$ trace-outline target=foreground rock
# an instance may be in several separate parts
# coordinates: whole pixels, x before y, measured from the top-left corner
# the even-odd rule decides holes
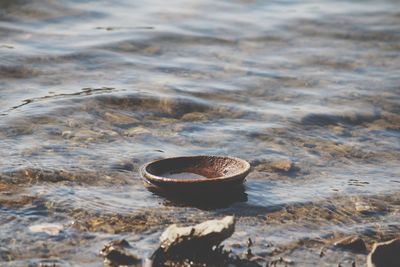
[[[338,241],[334,243],[334,246],[344,249],[356,252],[366,252],[367,249],[364,241],[358,236],[351,236],[338,240]]]
[[[224,240],[233,234],[235,226],[235,218],[232,216],[227,216],[220,220],[209,220],[194,226],[180,227],[174,224],[168,227],[160,237],[160,248],[165,254],[176,253],[189,253],[193,251],[201,251],[210,250],[212,247],[217,246]]]
[[[104,258],[104,262],[105,266],[142,266],[142,261],[137,257],[129,252],[128,249],[132,247],[129,244],[126,240],[115,240],[104,246],[100,253]]]
[[[368,256],[367,263],[368,267],[400,267],[400,237],[386,242],[379,243],[375,243],[371,252]]]
[[[235,218],[232,216],[227,216],[220,220],[210,220],[193,226],[185,227],[179,227],[175,225],[169,226],[160,237],[160,247],[156,250],[151,258],[150,266],[211,266],[242,266],[257,267],[261,266],[257,262],[245,258],[241,258],[226,251],[220,246],[221,242],[233,234],[235,226]]]

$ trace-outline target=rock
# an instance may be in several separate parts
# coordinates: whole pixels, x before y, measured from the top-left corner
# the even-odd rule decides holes
[[[0,182],[0,192],[3,191],[4,191],[8,190],[9,186],[8,184]]]
[[[67,125],[72,128],[75,128],[80,126],[80,123],[73,119],[68,119],[67,121]]]
[[[122,239],[123,240],[116,240],[112,241],[104,246],[100,253],[104,258],[104,264],[107,266],[141,266],[141,259],[134,255],[127,250],[132,247],[130,245],[126,240]]]
[[[145,128],[141,127],[133,127],[135,128],[131,128],[125,131],[124,130],[124,135],[127,136],[132,137],[140,135],[144,135],[151,134],[151,131]]]
[[[63,266],[62,263],[57,260],[53,259],[45,259],[47,260],[43,260],[38,263],[37,267],[59,267]]]
[[[112,123],[121,124],[128,124],[139,123],[139,120],[131,116],[126,115],[121,113],[111,112],[106,112],[104,115],[105,119],[108,121]]]
[[[334,246],[339,247],[344,249],[353,251],[358,252],[365,252],[367,249],[364,241],[358,236],[350,236],[339,240],[334,243]]]
[[[273,170],[283,172],[288,172],[292,170],[294,166],[292,162],[293,161],[287,160],[279,160],[281,161],[272,162],[271,167]]]
[[[133,171],[134,169],[134,164],[130,161],[126,160],[126,161],[119,162],[112,165],[111,168],[115,170],[122,171]]]
[[[207,116],[205,114],[198,112],[190,112],[192,113],[187,113],[183,115],[181,119],[184,121],[200,121],[207,120]]]
[[[224,240],[233,234],[235,226],[235,220],[234,216],[227,216],[220,220],[209,220],[194,226],[180,227],[174,224],[168,227],[163,233],[160,238],[160,249],[165,253],[178,253],[185,254],[197,251],[204,251],[211,250],[213,246],[217,246]]]
[[[307,148],[314,148],[317,146],[314,144],[308,143],[304,143],[303,146]]]
[[[41,224],[33,225],[29,226],[29,230],[34,233],[41,233],[39,232],[45,233],[49,235],[55,236],[59,234],[63,229],[63,226],[58,224],[46,223]]]
[[[91,141],[93,140],[100,135],[100,134],[92,130],[86,129],[82,129],[84,130],[80,130],[74,133],[73,138],[74,140],[79,141]]]
[[[273,172],[283,174],[294,174],[299,171],[300,171],[300,168],[294,164],[291,160],[287,159],[279,159],[277,160],[273,160],[259,161],[253,162],[252,166],[255,166],[256,171],[269,172]]]
[[[67,131],[63,131],[61,135],[62,135],[63,138],[70,139],[70,138],[74,137],[74,135],[72,131],[68,130]]]
[[[390,209],[385,203],[381,201],[368,199],[360,198],[354,198],[355,207],[356,211],[364,215],[367,215],[382,214],[387,212],[391,210]],[[352,180],[354,181],[352,182],[356,181],[358,180]]]
[[[119,135],[118,132],[110,130],[105,130],[103,129],[99,131],[100,135],[103,136],[109,136],[114,137]]]
[[[156,250],[148,261],[146,267],[149,266],[237,266],[262,267],[258,262],[262,257],[256,257],[251,260],[246,257],[244,258],[234,254],[230,251],[224,250],[221,242],[233,234],[235,226],[235,218],[232,216],[227,216],[220,220],[210,220],[193,226],[183,227],[179,227],[174,224],[168,227],[163,233],[160,238],[160,247]]]
[[[367,259],[367,267],[400,267],[400,238],[397,238],[386,242],[379,243],[375,243]]]

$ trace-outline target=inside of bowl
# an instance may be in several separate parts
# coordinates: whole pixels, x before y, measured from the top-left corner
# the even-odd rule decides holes
[[[244,164],[240,161],[231,158],[206,156],[200,156],[196,157],[189,157],[165,159],[154,163],[148,166],[147,171],[157,176],[178,179],[193,179],[216,178],[237,174],[245,168]]]

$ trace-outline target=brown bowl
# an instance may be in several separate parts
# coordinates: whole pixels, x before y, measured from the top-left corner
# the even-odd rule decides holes
[[[250,171],[250,164],[246,161],[235,157],[219,156],[190,156],[186,157],[179,157],[157,160],[144,165],[141,169],[141,174],[149,186],[154,186],[161,189],[174,190],[216,189],[219,189],[241,184]]]

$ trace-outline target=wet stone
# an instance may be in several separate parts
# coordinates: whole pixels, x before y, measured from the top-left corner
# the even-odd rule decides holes
[[[74,135],[72,131],[66,130],[68,131],[63,131],[61,135],[62,135],[62,137],[66,139],[70,139],[70,138],[74,137]]]
[[[151,133],[151,131],[145,128],[141,127],[133,127],[135,128],[131,128],[125,131],[124,130],[124,135],[127,136],[132,137],[142,135],[146,135]]]
[[[10,186],[7,184],[0,182],[0,192],[3,191],[7,191]]]
[[[271,167],[275,170],[277,171],[288,172],[294,167],[293,163],[289,160],[281,160],[283,161],[278,161],[273,163]]]
[[[362,239],[358,236],[350,236],[339,240],[334,243],[334,246],[344,249],[349,250],[356,252],[365,252],[367,249],[364,240]]]
[[[367,259],[367,267],[398,267],[400,264],[400,238],[398,238],[385,242],[379,243],[375,243]]]
[[[235,218],[232,216],[227,216],[219,220],[210,220],[193,226],[183,227],[178,227],[174,225],[169,226],[160,237],[160,246],[153,254],[149,260],[149,266],[247,266],[260,267],[259,261],[265,259],[252,255],[251,259],[246,256],[242,257],[232,253],[232,251],[226,251],[220,243],[233,234],[235,225]]]
[[[13,256],[11,252],[8,248],[2,247],[0,247],[0,261],[8,261],[12,260]]]
[[[304,147],[309,148],[314,148],[317,146],[315,144],[307,143],[303,144]]]
[[[356,211],[364,215],[373,215],[382,214],[387,212],[390,211],[390,208],[380,201],[378,201],[370,199],[357,198],[353,200],[356,202],[354,203]],[[353,183],[354,185],[354,180]]]
[[[80,123],[77,121],[73,119],[68,119],[66,123],[68,126],[72,128],[76,128],[80,126]]]
[[[99,136],[99,133],[96,132],[92,130],[80,130],[74,134],[74,139],[78,141],[90,141],[94,139]]]
[[[100,253],[104,258],[104,264],[107,266],[142,266],[141,259],[134,255],[128,251],[131,247],[127,241],[123,239],[124,240],[116,240],[112,241],[104,246]]]
[[[59,235],[62,230],[63,230],[63,226],[58,224],[48,223],[45,223],[41,224],[33,225],[29,226],[29,230],[34,233],[45,233],[49,235],[54,236]]]
[[[183,115],[181,119],[184,121],[198,121],[207,120],[207,116],[205,114],[198,112],[190,112],[192,113],[187,113]]]
[[[119,162],[112,165],[111,168],[118,171],[133,171],[135,166],[134,165],[132,162],[128,161],[121,161],[123,162]]]
[[[150,229],[154,229],[160,227],[163,225],[172,223],[171,218],[162,216],[161,214],[151,211],[130,215],[110,214],[98,215],[77,209],[70,214],[75,218],[76,222],[75,227],[81,231],[98,232],[102,232],[110,234],[116,234],[128,232],[142,233]]]
[[[138,119],[134,118],[134,117],[119,113],[113,112],[107,112],[104,114],[104,118],[108,121],[112,123],[121,124],[129,124],[138,123],[139,121]]]
[[[160,238],[160,248],[166,253],[189,253],[200,250],[210,250],[213,246],[217,246],[224,240],[233,234],[235,226],[235,218],[232,216],[227,216],[220,220],[209,220],[194,226],[180,227],[174,224],[168,227],[163,233]]]
[[[256,166],[256,170],[261,171],[274,172],[279,173],[286,174],[299,171],[299,169],[291,160],[283,159],[281,160],[276,160],[264,162]]]

